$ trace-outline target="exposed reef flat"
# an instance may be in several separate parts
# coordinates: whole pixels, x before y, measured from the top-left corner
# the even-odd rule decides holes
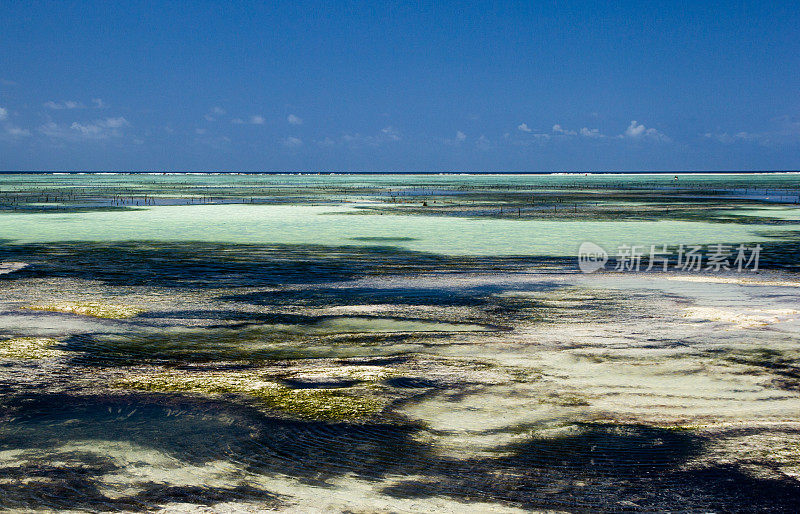
[[[315,488],[326,492],[326,509],[347,510],[382,504],[394,510],[414,510],[413,504],[441,510],[634,508],[667,509],[677,501],[689,509],[729,510],[745,500],[775,511],[797,499],[800,470],[800,406],[798,358],[797,280],[787,274],[764,272],[755,281],[731,278],[712,293],[698,281],[665,274],[587,275],[536,273],[391,275],[327,284],[320,291],[396,290],[401,285],[411,303],[391,302],[350,326],[353,305],[337,306],[331,295],[304,294],[302,306],[286,298],[268,306],[251,290],[238,298],[227,289],[194,291],[191,301],[172,288],[154,299],[149,288],[130,287],[125,295],[146,309],[148,317],[104,319],[102,324],[65,325],[57,338],[9,336],[2,343],[5,430],[0,436],[6,472],[23,473],[35,462],[58,461],[60,467],[38,472],[49,484],[78,477],[100,492],[84,506],[110,502],[120,508],[216,504],[245,509],[269,504],[276,508],[314,508]],[[222,439],[215,454],[196,461],[195,452],[206,452],[205,436],[185,447],[169,440],[154,448],[149,440],[158,429],[173,433],[186,416],[232,423],[254,434],[237,436],[228,428],[197,428]],[[30,332],[52,333],[37,326],[36,317],[75,314],[25,310],[7,303],[26,286],[20,280],[4,291],[1,319],[26,313]],[[183,500],[155,497],[146,487],[153,472]],[[6,506],[33,506],[25,488],[12,488],[6,480]],[[486,320],[489,312],[497,329],[460,331],[455,319]],[[54,424],[51,410],[35,414],[29,402],[57,402],[65,419]],[[103,290],[104,284],[56,277],[51,291],[67,286]],[[419,301],[432,291],[444,291],[433,310],[421,309]],[[414,319],[397,331],[384,332],[387,320]],[[71,419],[98,435],[58,428]],[[415,330],[424,318],[431,326],[446,319],[439,330]],[[100,426],[113,426],[118,441],[107,440]],[[279,441],[261,439],[277,428],[284,434]],[[64,497],[52,504],[58,508],[76,507]],[[341,323],[320,325],[318,319],[341,319]],[[463,291],[475,300],[464,306]]]
[[[82,302],[59,302],[47,304],[30,305],[25,308],[32,310],[54,312],[69,313],[100,318],[115,319],[119,319],[130,318],[143,312],[144,311],[134,306],[114,304],[108,304],[100,302],[90,301],[84,301]]]

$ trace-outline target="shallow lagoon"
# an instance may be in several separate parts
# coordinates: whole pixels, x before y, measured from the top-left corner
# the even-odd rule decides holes
[[[494,255],[575,256],[581,241],[592,241],[610,250],[624,244],[649,245],[708,244],[768,241],[770,232],[800,229],[800,225],[730,224],[684,221],[573,221],[486,219],[415,215],[364,215],[357,206],[273,206],[229,204],[150,207],[130,211],[70,213],[6,214],[0,216],[0,233],[5,239],[18,243],[32,243],[66,241],[191,241],[260,244],[316,244],[330,246],[393,246],[415,251],[452,255],[490,256]],[[783,213],[771,210],[757,213],[778,217]]]

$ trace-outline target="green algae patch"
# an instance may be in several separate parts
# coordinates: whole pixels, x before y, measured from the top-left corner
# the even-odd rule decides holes
[[[330,389],[293,389],[272,381],[265,381],[251,374],[236,374],[213,372],[193,375],[177,372],[164,372],[126,377],[116,382],[114,387],[152,392],[167,392],[206,395],[235,394],[250,397],[263,407],[297,417],[310,419],[340,421],[358,421],[379,413],[384,405],[384,401],[355,394],[344,388]]]
[[[587,397],[573,393],[551,393],[540,399],[539,402],[564,407],[572,407],[589,406],[591,404]]]
[[[305,389],[297,390],[281,387],[280,388],[260,389],[252,395],[269,408],[309,418],[345,421],[364,419],[379,412],[383,406],[382,402],[376,399],[361,397],[335,389]]]
[[[398,371],[384,366],[368,365],[347,365],[345,366],[328,366],[318,367],[308,370],[299,370],[288,374],[288,378],[313,381],[316,380],[353,380],[365,382],[376,382],[396,377],[400,375]]]
[[[474,332],[489,331],[486,327],[479,325],[411,320],[387,318],[359,317],[334,317],[322,321],[313,328],[315,332],[323,334],[354,333],[386,333],[441,332]]]
[[[0,340],[0,359],[13,359],[24,360],[51,358],[60,355],[61,351],[53,348],[59,341],[50,338],[30,337],[21,337],[3,340]]]
[[[355,241],[378,242],[401,242],[416,241],[418,238],[408,237],[398,237],[388,236],[384,237],[380,236],[369,237],[366,236],[362,237],[351,237],[350,239]]]
[[[88,302],[62,302],[29,306],[24,308],[34,310],[75,314],[107,319],[125,319],[133,317],[144,312],[144,310],[136,306],[116,304],[109,304],[98,302],[86,301]]]

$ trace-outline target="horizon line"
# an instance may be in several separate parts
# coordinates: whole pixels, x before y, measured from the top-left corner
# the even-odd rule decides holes
[[[676,174],[757,174],[800,173],[800,169],[787,169],[785,170],[572,170],[550,171],[328,171],[287,171],[197,170],[174,171],[156,170],[0,170],[0,175],[29,174],[150,174],[159,175],[182,174],[223,175],[228,174],[235,175],[239,174],[256,175],[557,175],[566,174],[573,175],[606,174],[657,174],[661,175]]]

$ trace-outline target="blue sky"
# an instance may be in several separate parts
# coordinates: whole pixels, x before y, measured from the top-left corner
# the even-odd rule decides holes
[[[800,169],[800,10],[795,2],[367,2],[33,2],[0,0],[0,170],[30,170],[465,171]]]

